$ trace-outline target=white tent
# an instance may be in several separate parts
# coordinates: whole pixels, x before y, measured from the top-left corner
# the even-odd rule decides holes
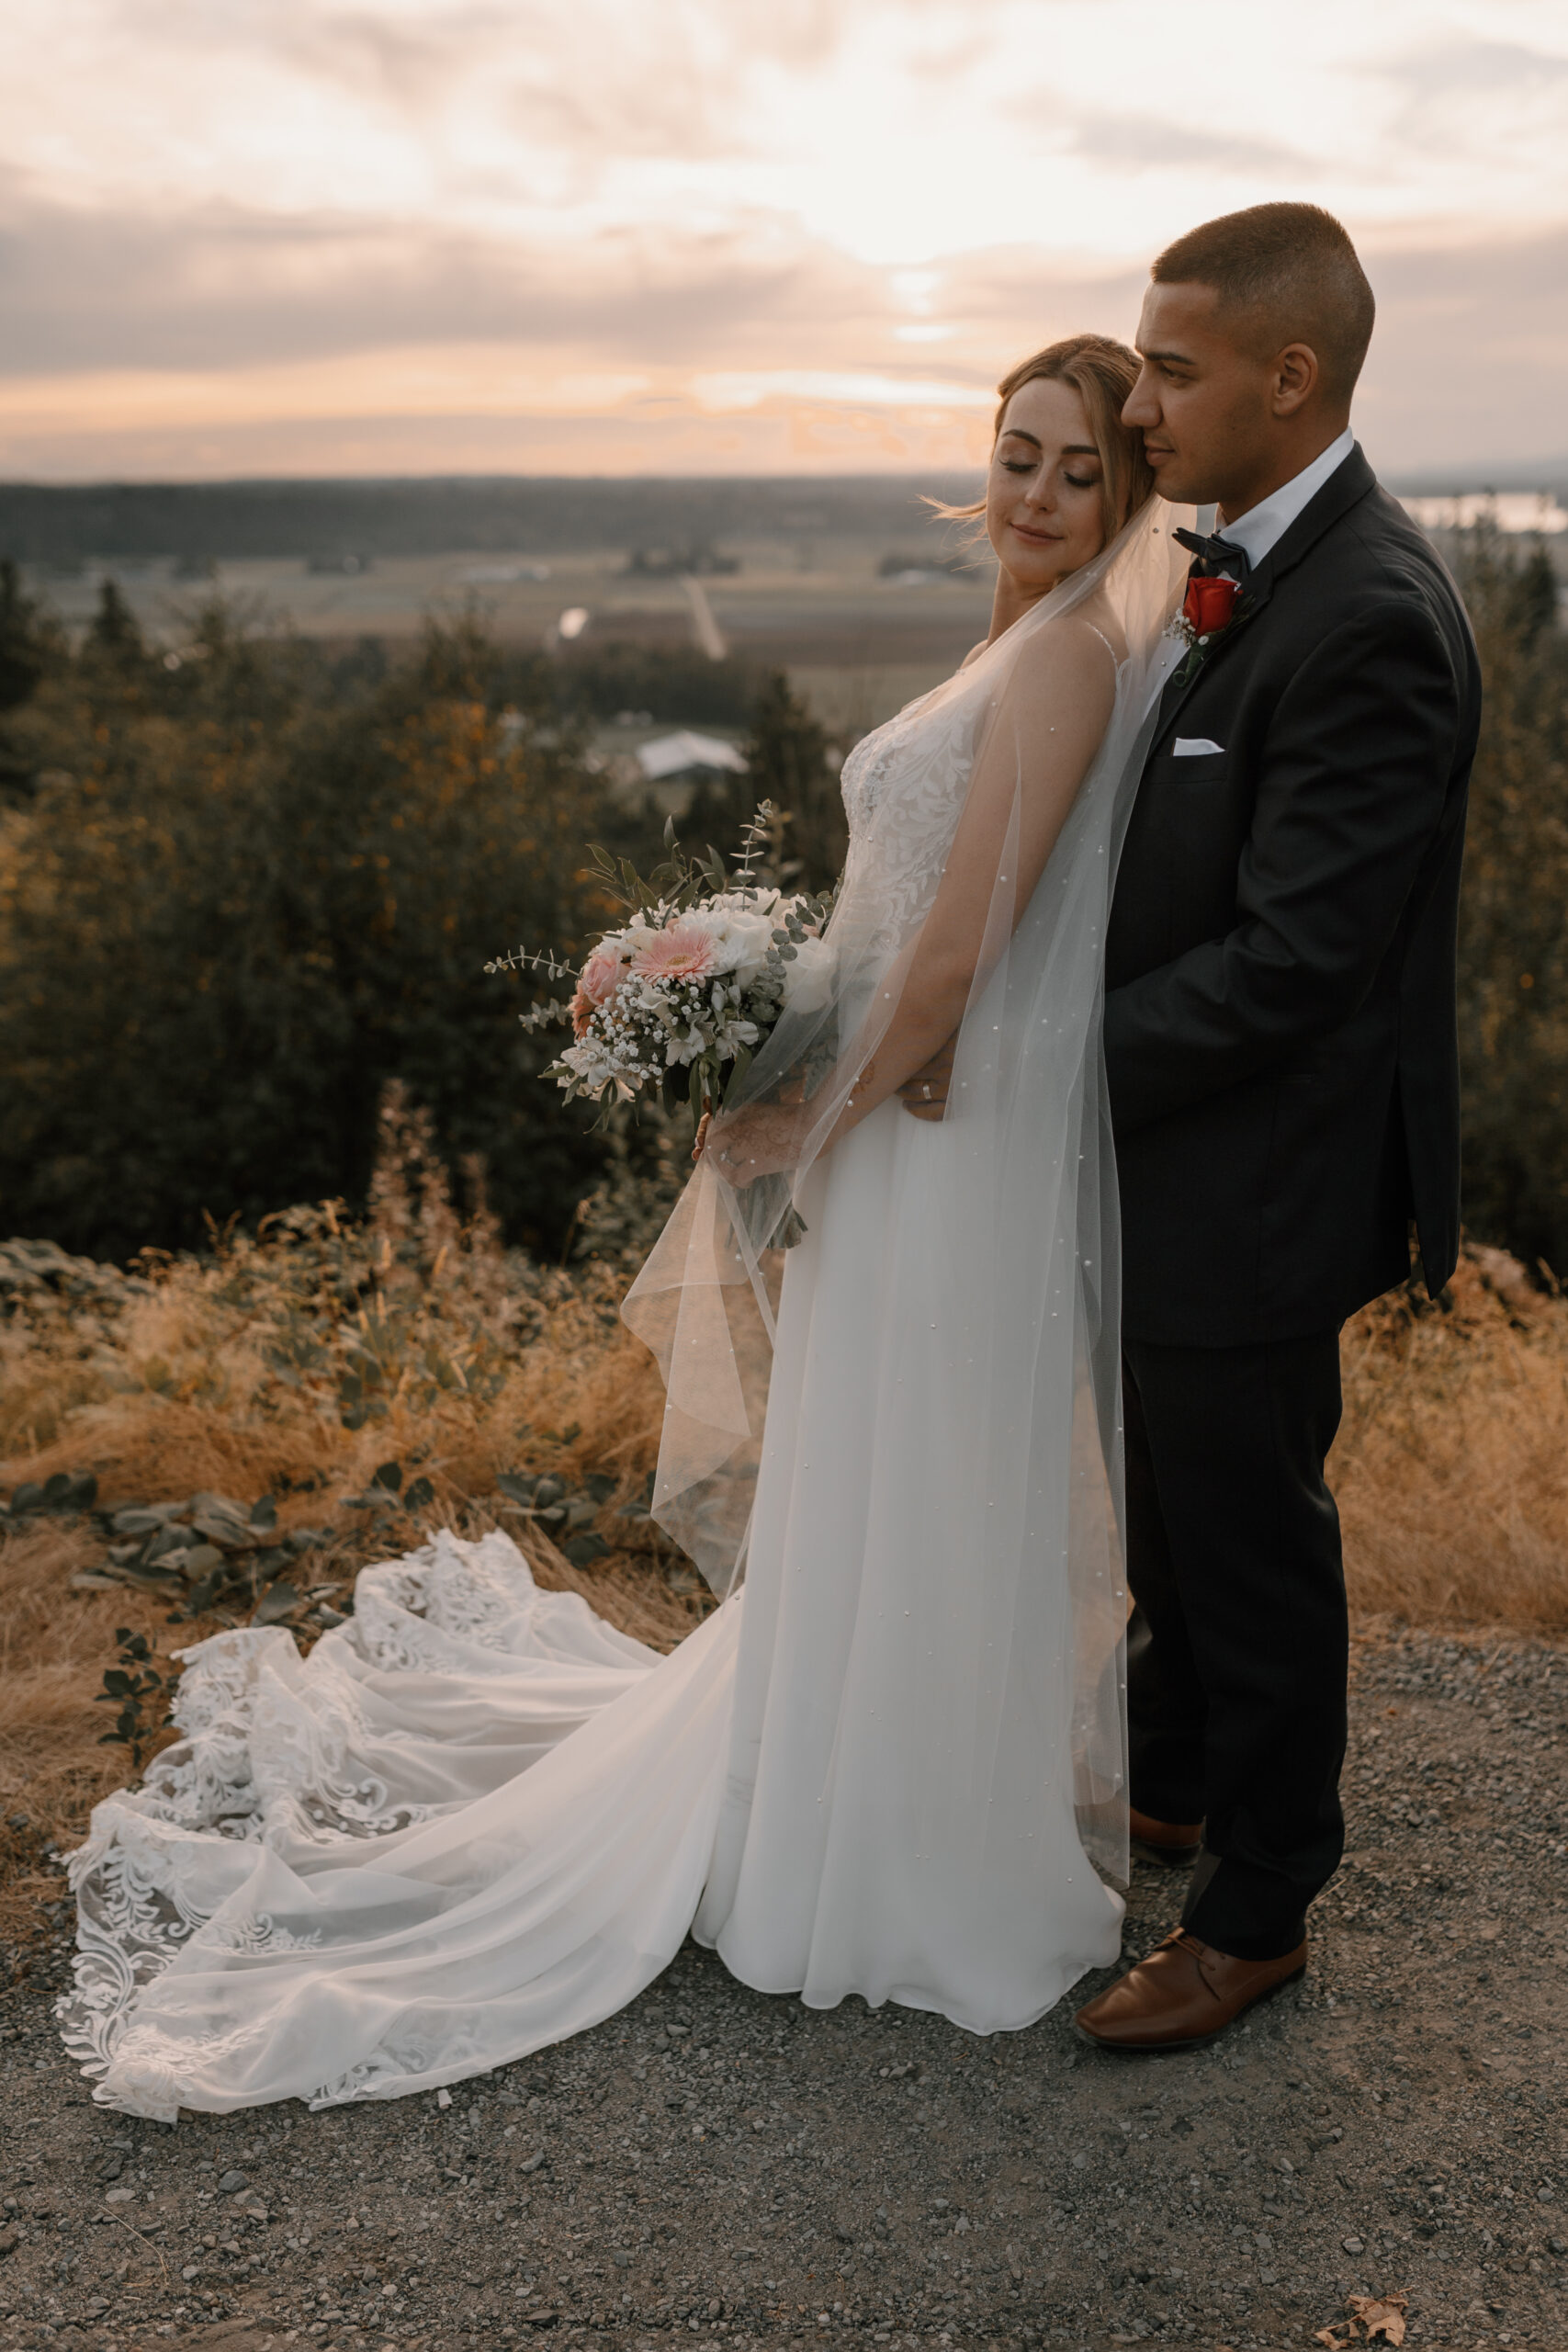
[[[650,783],[660,782],[701,769],[744,774],[747,763],[733,744],[716,738],[684,729],[649,740],[639,747],[635,755],[645,778]]]

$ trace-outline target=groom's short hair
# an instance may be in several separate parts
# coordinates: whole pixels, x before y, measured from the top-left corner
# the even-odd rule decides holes
[[[1216,292],[1221,314],[1255,313],[1258,336],[1276,350],[1293,339],[1309,344],[1318,358],[1325,391],[1348,401],[1361,368],[1376,314],[1373,295],[1349,236],[1336,217],[1314,204],[1282,201],[1265,203],[1212,220],[1179,237],[1161,253],[1151,268],[1154,281],[1206,285]]]

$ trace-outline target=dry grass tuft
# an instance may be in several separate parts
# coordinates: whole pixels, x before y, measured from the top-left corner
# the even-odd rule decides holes
[[[128,1751],[96,1743],[111,1724],[110,1710],[91,1703],[107,1665],[114,1663],[117,1627],[144,1633],[154,1644],[165,1632],[158,1604],[135,1592],[78,1593],[68,1590],[68,1578],[101,1549],[85,1525],[45,1521],[0,1541],[0,1935],[10,1939],[24,1931],[40,1901],[60,1894],[59,1881],[41,1863],[49,1846],[79,1836],[93,1804],[129,1777]]]
[[[0,1486],[91,1468],[106,1508],[216,1492],[249,1501],[275,1494],[280,1526],[327,1526],[311,1571],[348,1581],[365,1562],[408,1547],[436,1522],[470,1535],[499,1522],[516,1533],[544,1585],[578,1591],[608,1620],[654,1646],[669,1648],[700,1620],[705,1601],[650,1527],[618,1515],[645,1491],[657,1453],[662,1395],[652,1363],[617,1321],[619,1278],[598,1267],[568,1278],[503,1252],[482,1222],[459,1229],[437,1188],[402,1194],[383,1170],[371,1224],[353,1228],[332,1208],[291,1212],[258,1239],[230,1241],[205,1259],[148,1264],[130,1278],[39,1251],[0,1250]],[[1440,1308],[1403,1292],[1358,1317],[1345,1333],[1346,1416],[1331,1469],[1344,1519],[1351,1605],[1359,1617],[1552,1634],[1568,1628],[1568,1300],[1541,1291],[1504,1254],[1471,1247]],[[130,1774],[127,1750],[97,1745],[110,1712],[93,1703],[120,1625],[146,1634],[164,1658],[227,1619],[172,1624],[158,1596],[73,1589],[72,1575],[104,1558],[104,1534],[90,1520],[15,1520],[0,1549],[0,1936],[16,1932],[40,1895],[59,1894],[42,1855],[79,1838],[93,1802]],[[579,1567],[504,1503],[496,1480],[509,1471],[600,1480],[607,1557]],[[431,1480],[434,1502],[392,1526],[343,1506],[389,1457]]]
[[[1521,1264],[1501,1251],[1467,1244],[1452,1283],[1437,1308],[1414,1290],[1396,1293],[1355,1317],[1343,1337],[1346,1415],[1329,1467],[1344,1524],[1348,1578],[1353,1609],[1425,1624],[1557,1634],[1568,1629],[1568,1298],[1535,1287]]]

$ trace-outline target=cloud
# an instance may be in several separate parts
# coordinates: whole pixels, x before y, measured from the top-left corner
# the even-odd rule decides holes
[[[645,235],[609,226],[583,246],[554,253],[488,234],[320,216],[283,220],[231,206],[206,208],[195,220],[164,213],[91,215],[12,199],[0,228],[0,293],[7,321],[0,378],[112,368],[215,369],[400,346],[493,341],[655,367],[729,365],[779,357],[779,339],[809,335],[814,349],[856,363],[893,306],[881,275],[804,238],[786,222],[738,219],[705,233]]]
[[[1417,96],[1460,95],[1470,98],[1482,92],[1535,96],[1568,81],[1568,59],[1517,44],[1490,41],[1446,42],[1407,50],[1376,70],[1387,74]]]
[[[1149,255],[1203,216],[1276,195],[1312,194],[1363,236],[1382,310],[1363,403],[1369,436],[1421,464],[1556,446],[1568,185],[1568,67],[1533,0],[1315,0],[1307,32],[1250,0],[1214,0],[1172,50],[1168,7],[1149,0],[276,0],[235,9],[193,0],[13,1],[0,16],[0,468],[154,463],[153,451],[190,446],[192,465],[231,464],[252,435],[257,466],[341,461],[345,437],[446,467],[507,443],[612,469],[677,449],[684,466],[724,439],[792,464],[824,437],[887,462],[924,434],[970,434],[960,411],[1022,352],[1081,326],[1132,335]],[[716,416],[698,386],[728,387]],[[931,384],[956,386],[946,418]]]
[[[1082,115],[1072,123],[1066,141],[1072,152],[1096,163],[1136,173],[1191,168],[1243,176],[1281,175],[1288,181],[1314,180],[1323,176],[1326,164],[1298,148],[1223,130],[1208,130],[1149,115],[1108,113]]]
[[[1358,422],[1372,454],[1391,471],[1498,464],[1561,454],[1566,442],[1562,388],[1568,376],[1568,230],[1557,229],[1532,238],[1480,241],[1461,249],[1433,245],[1370,247],[1362,252],[1378,301],[1378,322],[1359,401]]]
[[[1568,132],[1568,59],[1518,44],[1490,40],[1440,41],[1410,48],[1369,69],[1373,77],[1389,82],[1396,101],[1384,125],[1385,169],[1397,170],[1399,156],[1438,158],[1452,169],[1467,157],[1490,159],[1503,169],[1540,160],[1541,198],[1551,188],[1560,209],[1562,144]]]
[[[685,250],[660,278],[637,278],[637,255],[614,252],[592,284],[542,272],[537,259],[436,240],[418,256],[325,236],[337,275],[314,283],[308,303],[274,285],[272,313],[238,268],[247,232],[265,254],[268,230],[234,222],[223,254],[235,280],[236,349],[200,289],[161,283],[158,237],[143,224],[104,265],[124,272],[122,310],[103,311],[96,343],[66,321],[54,375],[0,375],[0,471],[39,478],[288,472],[869,470],[973,464],[986,446],[990,386],[1026,351],[1082,328],[1132,336],[1145,278],[1142,268],[1070,276],[1042,248],[999,247],[921,276],[926,297],[950,337],[937,347],[899,343],[900,314],[880,276],[800,243],[770,273],[725,241]],[[1495,469],[1562,448],[1561,385],[1568,370],[1568,229],[1526,240],[1366,246],[1380,316],[1356,418],[1373,461],[1389,473]],[[290,247],[271,270],[302,266]]]

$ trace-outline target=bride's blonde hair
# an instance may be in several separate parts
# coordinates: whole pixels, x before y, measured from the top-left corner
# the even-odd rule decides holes
[[[1141,432],[1122,424],[1121,413],[1141,369],[1136,354],[1115,339],[1093,334],[1082,334],[1056,342],[1017,364],[1000,379],[993,440],[999,438],[1010,400],[1024,384],[1036,379],[1061,381],[1079,393],[1101,464],[1101,503],[1104,536],[1107,545],[1153,492],[1156,480],[1145,458]],[[972,503],[955,506],[927,501],[943,519],[981,518],[986,513],[985,498]]]

